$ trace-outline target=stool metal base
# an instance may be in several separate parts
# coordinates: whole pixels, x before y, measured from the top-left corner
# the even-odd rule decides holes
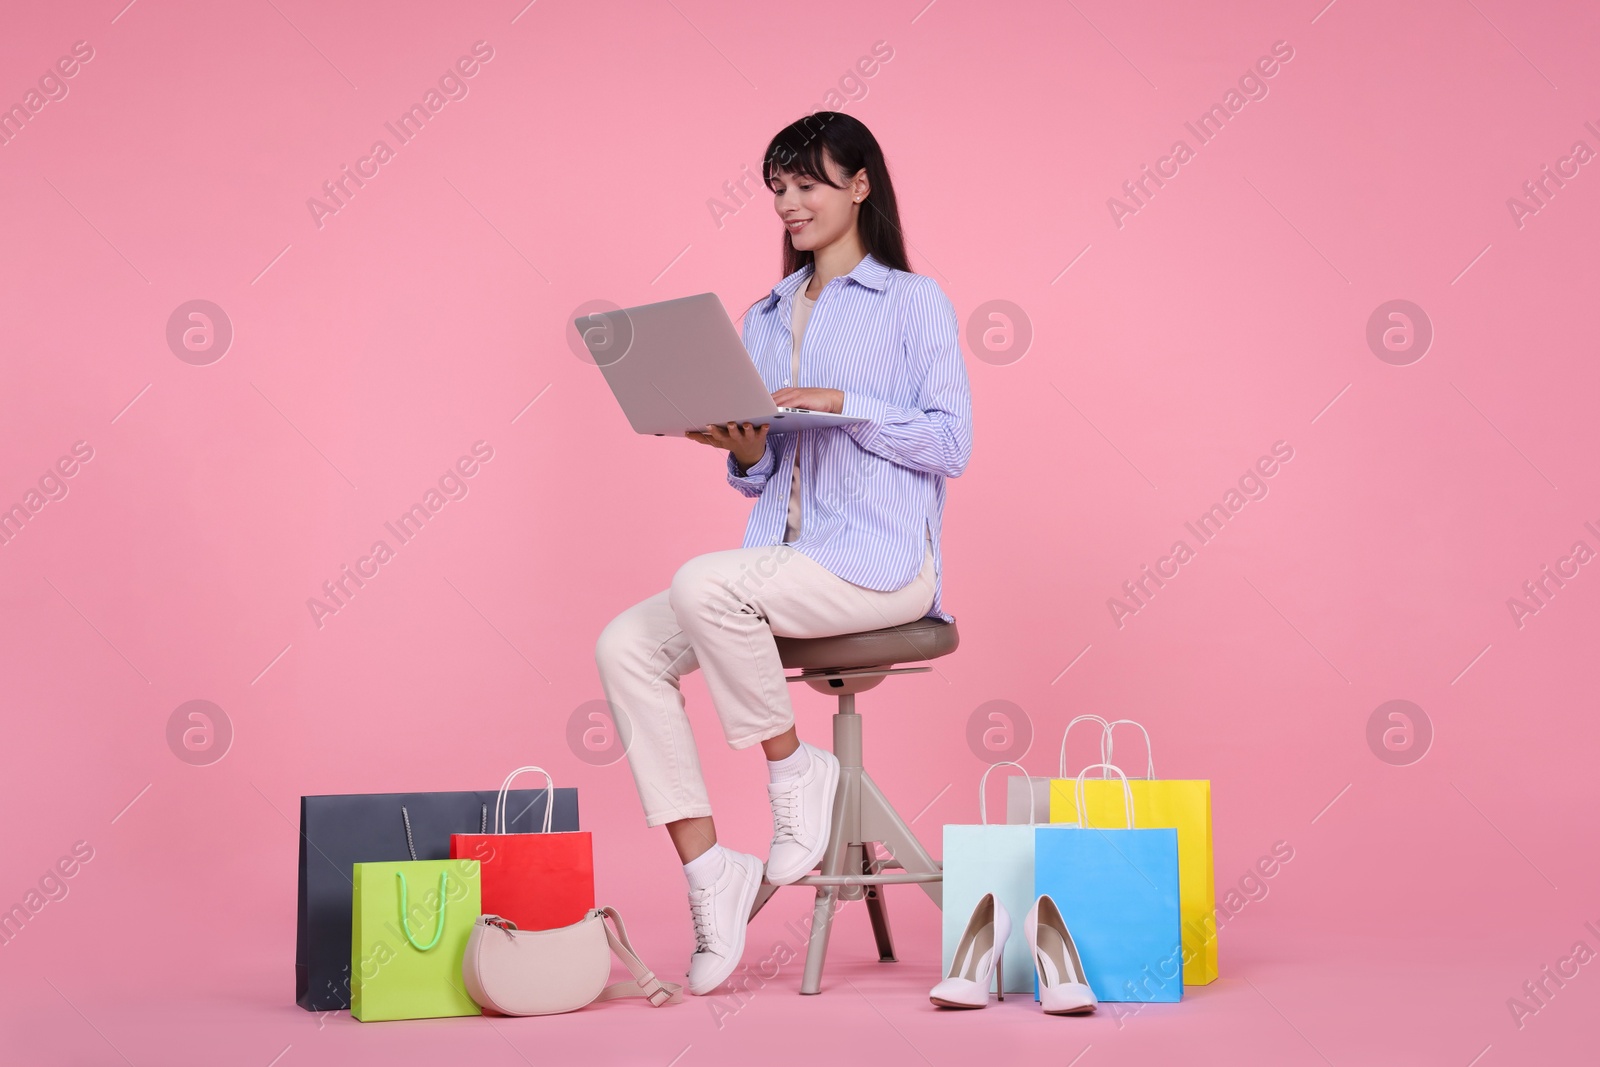
[[[881,962],[896,960],[883,889],[888,884],[918,884],[936,905],[942,908],[942,865],[932,859],[862,766],[861,721],[854,708],[854,691],[839,694],[839,708],[833,717],[833,752],[840,762],[840,776],[833,804],[830,840],[816,874],[804,876],[792,884],[816,887],[816,896],[801,994],[818,994],[833,916],[842,901],[865,899]],[[848,679],[852,672],[838,671],[790,677],[791,681],[808,681],[821,690],[830,678]],[[759,891],[750,916],[757,914],[779,887],[765,882]],[[875,670],[874,684],[891,671]],[[904,673],[925,671],[929,668],[907,668]],[[888,856],[879,858],[876,846],[881,846]]]

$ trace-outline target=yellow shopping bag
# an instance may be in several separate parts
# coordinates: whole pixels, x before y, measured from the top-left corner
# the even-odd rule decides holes
[[[1145,735],[1147,743],[1147,773],[1145,779],[1129,778],[1137,825],[1144,828],[1171,828],[1177,831],[1184,985],[1207,984],[1218,977],[1214,874],[1209,780],[1156,780],[1147,730],[1136,721],[1123,719],[1107,723],[1108,736],[1119,723],[1137,726]],[[1091,778],[1083,782],[1089,825],[1113,825],[1124,816],[1124,792],[1120,781]],[[1050,786],[1050,822],[1078,822],[1073,780],[1054,779]]]

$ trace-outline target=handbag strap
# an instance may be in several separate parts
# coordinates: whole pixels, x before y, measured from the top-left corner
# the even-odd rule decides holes
[[[629,997],[644,997],[655,1007],[680,999],[682,986],[658,979],[633,950],[620,914],[612,907],[599,908],[610,948],[633,975],[632,979],[610,984],[596,998],[596,1002]]]

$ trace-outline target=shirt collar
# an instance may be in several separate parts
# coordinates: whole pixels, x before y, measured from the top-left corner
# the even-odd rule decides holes
[[[885,288],[891,269],[868,252],[857,265],[845,277],[872,289],[881,291]],[[769,311],[781,301],[797,291],[812,275],[814,265],[807,265],[781,280],[772,290],[763,307],[763,311]]]

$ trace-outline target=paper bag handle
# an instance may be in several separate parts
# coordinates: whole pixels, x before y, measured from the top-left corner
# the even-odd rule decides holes
[[[1126,829],[1135,829],[1134,808],[1132,794],[1127,778],[1120,768],[1108,763],[1087,766],[1080,772],[1075,781],[1075,796],[1077,807],[1077,828],[1082,829],[1086,828],[1086,805],[1084,779],[1089,770],[1098,768],[1102,769],[1102,779],[1107,778],[1106,771],[1114,771],[1122,781],[1125,803]]]
[[[447,905],[447,872],[441,869],[438,909],[435,932],[431,941],[425,945],[419,944],[410,929],[409,923],[407,885],[404,872],[396,869],[396,875],[399,882],[399,890],[401,925],[406,940],[416,949],[421,952],[426,952],[434,948],[439,942],[444,930]]]
[[[542,833],[552,832],[552,825],[554,802],[554,789],[553,780],[548,772],[541,767],[531,765],[518,768],[510,773],[503,782],[497,797],[494,834],[507,834],[507,808],[508,796],[512,782],[516,777],[525,772],[536,772],[544,776],[546,783],[546,793],[547,801],[543,819]]]
[[[412,860],[417,861],[418,859],[407,807],[402,805],[401,810],[408,851]],[[487,805],[480,805],[480,834],[487,833]]]
[[[1027,770],[1015,761],[1000,761],[988,766],[980,778],[979,792],[980,823],[987,826],[986,799],[985,788],[989,773],[997,767],[1006,766],[1014,767],[1023,772],[1025,780],[1027,776]],[[1028,825],[1035,825],[1032,790],[1030,785],[1029,794],[1029,816]]]
[[[1155,773],[1153,763],[1153,752],[1151,746],[1149,733],[1142,723],[1130,719],[1120,719],[1106,723],[1106,732],[1109,738],[1114,741],[1114,727],[1125,724],[1135,726],[1141,731],[1146,742],[1147,758],[1147,772],[1145,778],[1155,780]],[[1103,758],[1107,760],[1111,758],[1109,745]]]
[[[1068,737],[1073,726],[1082,721],[1094,721],[1100,723],[1103,731],[1101,741],[1101,758],[1102,764],[1109,762],[1111,758],[1111,751],[1109,745],[1109,733],[1110,725],[1103,717],[1094,714],[1078,715],[1070,721],[1063,733],[1059,759],[1059,777],[1064,778],[1068,777],[1066,769],[1066,748]]]

